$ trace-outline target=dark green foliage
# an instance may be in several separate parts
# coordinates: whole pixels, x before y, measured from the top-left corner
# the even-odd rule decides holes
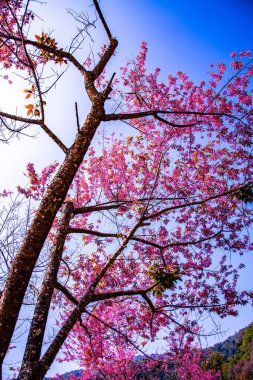
[[[253,380],[253,323],[246,328],[240,331],[233,336],[228,338],[224,342],[214,345],[211,352],[203,363],[203,366],[208,369],[217,369],[221,371],[221,376],[220,380]]]
[[[235,355],[237,351],[240,338],[244,330],[244,329],[236,333],[232,336],[228,337],[225,341],[215,344],[211,349],[211,350],[219,353],[222,354],[227,358]]]
[[[203,363],[202,367],[207,370],[219,370],[226,361],[226,359],[225,355],[222,354],[214,351],[210,353],[207,358]]]
[[[227,377],[226,379],[231,380],[243,380],[252,379],[251,374],[253,371],[253,323],[248,328],[244,330],[243,334],[241,336],[238,346],[238,350],[235,356],[229,359],[226,369],[226,373]]]
[[[177,281],[181,280],[182,272],[181,274],[180,269],[178,265],[173,265],[165,267],[161,266],[156,263],[149,267],[149,275],[157,284],[153,291],[153,293],[159,296],[160,295],[166,290],[174,287]]]
[[[239,190],[237,193],[235,193],[236,198],[245,202],[246,203],[252,203],[253,201],[253,191],[252,184],[248,185]]]
[[[252,352],[251,349],[251,344],[253,340],[253,322],[244,332],[241,338],[241,342],[239,348],[237,356],[239,360],[245,360],[245,361],[250,359],[250,356]]]

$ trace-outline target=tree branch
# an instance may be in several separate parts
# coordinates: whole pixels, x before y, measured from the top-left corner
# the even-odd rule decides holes
[[[118,41],[115,38],[110,40],[110,44],[109,45],[102,56],[100,60],[93,70],[91,72],[93,75],[94,80],[98,78],[103,71],[108,62],[114,53],[118,45]]]
[[[62,149],[65,154],[69,153],[68,152],[68,149],[54,133],[47,127],[43,121],[44,120],[31,119],[18,116],[0,111],[0,116],[3,117],[16,121],[21,122],[28,124],[30,124],[39,125],[48,136]]]
[[[106,114],[104,117],[104,121],[127,120],[136,119],[149,116],[153,116],[159,120],[165,122],[165,121],[165,120],[159,117],[158,114],[173,115],[186,115],[207,116],[228,117],[236,120],[241,122],[245,125],[246,125],[241,119],[234,115],[229,114],[225,113],[213,112],[188,111],[175,111],[155,110],[153,111],[149,110],[151,111],[142,111],[134,113],[128,113],[110,114]],[[171,123],[172,124],[168,124],[175,127],[180,128],[190,127],[194,125],[195,124],[189,124],[183,125]],[[166,123],[170,123],[171,122],[167,122],[166,120]]]
[[[85,294],[76,306],[67,319],[61,328],[48,348],[40,362],[40,365],[42,369],[42,374],[45,374],[59,351],[62,345],[66,339],[69,333],[75,324],[79,319],[82,313],[86,306],[90,303],[95,290],[100,281],[115,261],[120,254],[125,250],[129,241],[141,224],[142,220],[140,220],[132,229],[129,233],[128,237],[124,241],[123,243],[116,251],[108,261],[97,276],[96,276],[87,290]]]
[[[87,229],[78,228],[70,227],[69,229],[69,233],[75,233],[88,234],[100,237],[113,237],[118,238],[122,236],[120,234],[110,233],[104,233],[99,231],[95,231]]]
[[[97,0],[93,0],[93,2],[95,6],[97,12],[104,28],[110,41],[112,40],[112,35],[106,22],[104,17]]]
[[[73,304],[78,305],[78,300],[71,294],[67,288],[57,281],[55,285],[55,288],[63,293]]]
[[[144,220],[148,220],[156,217],[161,215],[162,214],[167,212],[170,211],[178,209],[192,206],[204,204],[210,201],[221,197],[224,196],[238,192],[239,190],[244,188],[248,186],[248,184],[241,186],[234,189],[229,190],[224,192],[198,201],[192,202],[187,203],[173,206],[165,208],[159,211],[149,215],[143,217]]]
[[[74,209],[74,213],[75,215],[80,214],[88,213],[92,212],[108,210],[120,208],[119,207],[128,201],[114,201],[116,202],[110,201],[110,202],[106,202],[102,204],[91,206],[85,206],[77,208]]]
[[[80,124],[79,120],[78,107],[77,102],[75,102],[75,111],[76,115],[77,129],[78,133],[80,133]]]
[[[19,37],[12,35],[7,34],[0,32],[0,37],[5,38],[8,40],[12,40],[18,42],[24,43],[25,45],[29,45],[45,51],[55,55],[56,56],[61,58],[65,58],[69,61],[83,74],[87,71],[86,70],[83,66],[83,65],[79,63],[75,57],[70,53],[63,50],[64,49],[59,49],[51,47],[39,42],[28,39],[23,39]]]
[[[106,300],[119,297],[126,297],[140,295],[144,297],[145,297],[147,293],[151,291],[154,287],[156,285],[153,285],[148,288],[143,290],[127,290],[104,293],[101,293],[93,294],[90,299],[90,302],[96,302],[104,300]],[[57,282],[55,287],[65,295],[67,299],[73,303],[73,304],[78,305],[79,301],[74,297],[66,287],[58,282]]]
[[[40,125],[44,132],[59,146],[65,154],[68,154],[69,150],[68,149],[56,135],[43,123]]]
[[[41,125],[43,124],[43,120],[39,119],[34,119],[26,118],[19,116],[7,113],[0,111],[0,116],[13,120],[21,122],[28,124],[33,124],[42,126]]]
[[[112,82],[116,74],[115,71],[112,75],[111,79],[110,80],[107,85],[106,89],[104,90],[103,95],[105,99],[108,99],[108,97],[111,91],[112,91],[112,86],[111,88]]]
[[[203,238],[195,241],[177,242],[172,242],[165,245],[161,245],[156,243],[139,237],[134,236],[130,239],[144,244],[149,245],[161,250],[168,249],[166,248],[177,246],[182,246],[193,245],[201,243],[207,241],[216,237],[223,231],[221,230],[216,233],[208,237]],[[105,233],[103,232],[86,229],[79,228],[69,227],[68,234],[74,233],[83,234],[87,234],[100,237],[104,237],[123,238],[122,234],[112,233]]]
[[[142,296],[145,301],[146,301],[150,308],[153,314],[154,313],[155,313],[156,310],[152,302],[149,297],[148,297],[146,293],[143,293]]]

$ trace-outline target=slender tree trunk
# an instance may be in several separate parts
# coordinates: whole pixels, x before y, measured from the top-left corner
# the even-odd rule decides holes
[[[92,288],[92,291],[88,292],[82,300],[74,309],[62,328],[61,328],[53,342],[43,357],[40,361],[40,365],[39,370],[38,377],[32,378],[27,378],[30,380],[43,380],[47,372],[51,366],[54,361],[56,356],[66,339],[72,329],[82,314],[86,306],[90,303],[92,295],[94,291]],[[24,380],[25,378],[21,379]]]
[[[66,238],[69,228],[69,223],[73,214],[73,204],[68,202],[65,206],[59,222],[59,227],[55,238],[55,242],[51,250],[49,262],[47,269],[38,298],[35,309],[29,333],[23,360],[18,379],[21,380],[36,379],[39,372],[38,363],[40,358],[42,345],[52,297],[56,282],[57,282],[57,277]]]
[[[55,217],[65,198],[74,177],[81,163],[95,133],[100,123],[104,116],[104,109],[100,97],[99,101],[95,99],[90,112],[81,130],[78,134],[65,159],[49,187],[36,213],[32,223],[14,260],[3,291],[0,302],[0,335],[1,339],[0,354],[0,364],[2,363],[7,352],[15,327],[18,316],[27,287],[35,265],[41,250],[49,232]]]
[[[117,258],[125,249],[137,230],[140,226],[142,221],[141,218],[138,223],[133,227],[128,236],[104,266],[101,270],[99,274],[95,277],[88,289],[86,293],[79,302],[73,310],[59,331],[51,344],[40,361],[40,376],[35,380],[42,380],[46,374],[48,370],[54,361],[56,356],[75,324],[79,319],[84,311],[87,305],[91,302],[96,288],[100,281]]]

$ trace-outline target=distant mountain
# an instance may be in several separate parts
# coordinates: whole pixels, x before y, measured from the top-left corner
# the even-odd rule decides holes
[[[222,342],[209,347],[203,351],[207,357],[203,362],[203,366],[207,369],[221,370],[221,375],[220,380],[253,380],[253,322],[250,325],[242,329]],[[73,374],[77,378],[81,378],[82,370],[76,370],[62,374],[58,379],[59,380],[69,379]],[[142,356],[137,356],[134,360],[138,362],[142,360]],[[46,378],[43,380],[50,380],[50,378]],[[161,373],[161,380],[163,377]]]
[[[74,375],[77,379],[80,378],[81,378],[83,371],[82,369],[78,370],[74,370],[69,372],[67,372],[63,374],[59,376],[61,377],[58,377],[59,380],[69,379],[71,375]],[[46,378],[45,376],[44,380],[49,380],[52,378]]]
[[[239,332],[228,338],[224,342],[216,344],[213,347],[209,348],[209,353],[203,365],[207,369],[221,370],[221,375],[220,380],[253,380],[253,322],[250,325],[243,329],[239,330]]]
[[[227,338],[222,342],[217,343],[210,347],[209,347],[203,351],[205,351],[209,350],[217,352],[224,355],[227,358],[235,355],[236,354],[241,337],[244,332],[248,327],[245,327],[237,332],[233,335]]]

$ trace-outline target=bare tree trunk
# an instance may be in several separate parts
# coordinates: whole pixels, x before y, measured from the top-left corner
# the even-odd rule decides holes
[[[29,229],[17,254],[13,262],[0,299],[0,369],[9,347],[24,297],[29,282],[34,268],[44,243],[50,230],[56,215],[63,203],[70,186],[97,129],[101,122],[105,120],[104,104],[112,89],[111,84],[114,74],[108,84],[107,88],[101,93],[96,90],[95,81],[103,71],[108,62],[112,56],[118,44],[117,40],[113,38],[101,12],[97,0],[93,0],[95,6],[109,39],[109,45],[92,71],[86,71],[84,67],[76,61],[71,54],[67,54],[67,58],[74,63],[83,76],[86,92],[92,104],[91,109],[81,129],[78,133],[72,146],[68,149],[63,145],[66,156],[63,163],[49,186],[45,195],[42,200]],[[33,41],[26,40],[22,43],[35,45]]]
[[[2,363],[7,352],[15,327],[18,316],[27,287],[33,270],[41,250],[49,232],[55,217],[64,200],[73,179],[79,167],[95,133],[104,115],[103,104],[100,97],[100,102],[95,102],[80,132],[77,136],[64,161],[49,187],[35,215],[34,219],[14,260],[3,291],[0,302],[0,334],[1,338],[0,355],[0,364]]]
[[[73,203],[67,203],[64,207],[62,215],[59,222],[59,227],[55,239],[55,241],[50,253],[50,257],[47,269],[38,298],[35,309],[28,337],[25,351],[23,361],[18,379],[35,379],[38,372],[39,374],[38,363],[40,358],[44,335],[50,307],[51,300],[57,279],[57,275],[61,260],[65,242],[69,229],[69,223],[73,214]]]

